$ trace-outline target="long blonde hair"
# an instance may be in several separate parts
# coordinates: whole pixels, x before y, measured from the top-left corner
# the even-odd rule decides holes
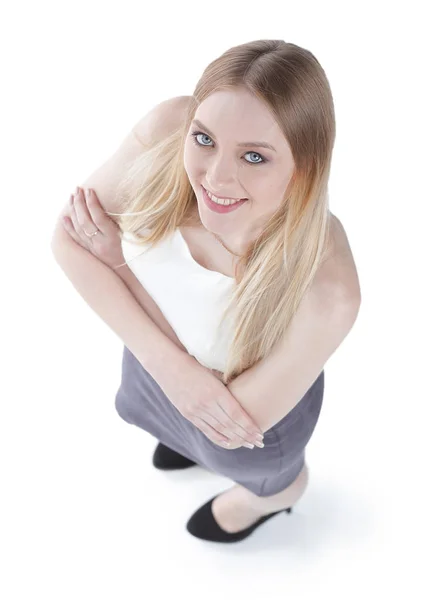
[[[231,48],[207,66],[195,88],[185,122],[167,138],[150,144],[147,149],[131,166],[119,186],[118,196],[125,210],[120,213],[107,213],[114,216],[123,233],[130,232],[137,245],[155,245],[183,225],[197,225],[201,223],[196,207],[196,197],[183,165],[183,153],[186,136],[199,104],[214,91],[244,86],[269,107],[291,148],[295,163],[295,168],[281,205],[265,225],[263,231],[250,245],[238,262],[233,292],[220,324],[227,323],[229,313],[233,311],[233,336],[223,376],[225,385],[269,354],[285,333],[320,265],[327,256],[330,224],[327,188],[335,136],[335,121],[333,101],[328,81],[323,69],[311,52],[296,45],[280,40],[256,40]]]

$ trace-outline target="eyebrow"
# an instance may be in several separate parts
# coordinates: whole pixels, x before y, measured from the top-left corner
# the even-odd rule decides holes
[[[239,147],[262,147],[267,148],[275,152],[277,152],[275,148],[270,144],[266,142],[258,141],[256,142],[245,142],[236,144]],[[210,131],[211,130],[199,121],[200,120],[195,119],[192,122],[202,129],[208,132],[213,138],[217,137]]]

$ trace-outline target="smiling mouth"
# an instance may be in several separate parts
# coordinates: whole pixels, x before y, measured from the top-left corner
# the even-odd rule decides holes
[[[232,212],[242,206],[248,201],[245,199],[226,204],[225,203],[221,204],[214,201],[210,198],[207,192],[203,186],[201,186],[201,192],[202,198],[204,205],[208,207],[212,212],[217,213],[224,214]]]
[[[247,200],[249,199],[245,197],[241,198],[221,197],[214,194],[208,190],[203,186],[201,186],[204,191],[207,192],[219,200],[229,200],[232,202],[234,201],[239,202],[243,200]]]

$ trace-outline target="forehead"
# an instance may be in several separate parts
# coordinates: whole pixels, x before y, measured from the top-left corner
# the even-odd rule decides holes
[[[223,137],[227,134],[236,135],[238,142],[253,139],[261,139],[269,142],[274,145],[285,141],[282,133],[271,112],[267,106],[247,90],[243,89],[235,90],[220,90],[213,93],[204,100],[198,107],[193,118],[199,120],[214,131],[217,136]]]

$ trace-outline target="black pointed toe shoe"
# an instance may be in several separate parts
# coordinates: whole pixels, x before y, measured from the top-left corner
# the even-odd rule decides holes
[[[158,469],[163,470],[167,470],[184,469],[197,464],[193,461],[187,458],[159,442],[153,454],[152,461],[153,465]]]
[[[219,526],[214,517],[211,508],[212,502],[218,496],[214,496],[194,513],[190,518],[186,525],[187,531],[194,536],[203,540],[227,543],[241,541],[247,537],[258,527],[273,516],[285,511],[290,514],[292,507],[271,513],[262,517],[249,527],[238,532],[233,533],[229,533],[225,531]]]

